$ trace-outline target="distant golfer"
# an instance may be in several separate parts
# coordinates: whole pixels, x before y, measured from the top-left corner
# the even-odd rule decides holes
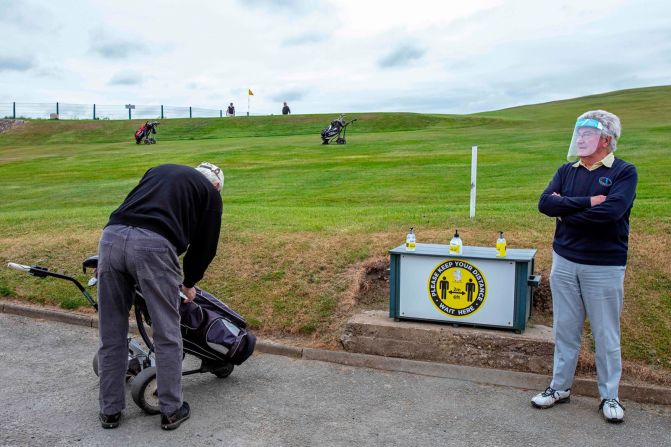
[[[231,102],[227,108],[226,115],[227,116],[235,116],[235,108],[232,102]]]
[[[185,302],[191,302],[196,296],[195,284],[200,280],[216,253],[221,226],[222,202],[220,194],[224,181],[224,175],[220,168],[209,163],[203,163],[196,167],[166,164],[149,169],[119,207],[112,213],[99,241],[98,284],[100,346],[98,353],[100,420],[103,428],[118,428],[122,411],[125,407],[125,376],[128,365],[128,317],[133,301],[133,291],[136,284],[140,287],[148,308],[155,347],[157,373],[156,378],[161,415],[161,427],[166,430],[175,429],[190,416],[189,404],[182,401],[182,338],[180,330],[180,289],[186,297]],[[185,252],[182,275],[178,257]]]
[[[291,111],[287,103],[288,102],[285,102],[283,103],[282,114],[285,115],[291,114]]]
[[[599,409],[608,422],[623,422],[625,408],[619,403],[618,390],[621,373],[620,320],[624,291],[624,277],[628,251],[629,217],[636,194],[637,172],[635,166],[613,156],[621,130],[620,119],[611,113],[601,110],[585,112],[577,120],[567,158],[571,162],[560,167],[541,196],[538,207],[541,212],[557,219],[553,245],[553,259],[550,278],[553,306],[553,328],[555,336],[554,364],[552,382],[546,390],[530,399],[534,407],[548,408],[557,403],[568,402],[580,350],[581,337],[585,316],[589,317],[596,350],[597,381],[601,400]]]

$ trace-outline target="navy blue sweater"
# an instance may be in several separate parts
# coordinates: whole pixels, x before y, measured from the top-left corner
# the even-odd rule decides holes
[[[631,164],[616,158],[611,168],[603,166],[591,171],[581,166],[573,168],[573,163],[568,163],[560,167],[551,182],[541,195],[538,206],[541,212],[551,217],[557,217],[553,248],[556,253],[573,262],[590,265],[626,265],[627,257],[630,213],[635,197],[638,178],[636,168]],[[596,195],[606,195],[607,199],[601,204],[590,207],[590,197]],[[561,197],[552,195],[553,191],[559,193]]]
[[[200,280],[216,253],[220,231],[222,210],[222,201],[220,193],[205,176],[192,167],[179,165],[165,164],[149,169],[144,175],[137,186],[130,192],[124,201],[111,215],[107,225],[119,224],[138,227],[152,231],[164,237],[175,246],[178,256],[187,251],[183,260],[184,286],[192,287]]]

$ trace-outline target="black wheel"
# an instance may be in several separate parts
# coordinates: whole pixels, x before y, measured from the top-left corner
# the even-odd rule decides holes
[[[98,353],[97,350],[93,358],[92,364],[93,370],[96,376],[99,376],[98,367]]]
[[[131,395],[134,401],[142,410],[148,414],[156,414],[160,413],[160,407],[157,392],[156,369],[155,367],[149,367],[142,370],[133,380],[131,384]]]
[[[225,378],[227,377],[232,373],[234,369],[234,365],[229,363],[228,363],[211,370],[213,371],[211,372],[219,378]]]

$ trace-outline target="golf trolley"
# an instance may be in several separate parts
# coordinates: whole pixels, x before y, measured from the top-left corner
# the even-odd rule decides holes
[[[235,365],[239,365],[251,355],[255,347],[256,339],[252,333],[247,331],[245,319],[207,292],[197,288],[197,294],[193,302],[181,305],[180,309],[183,344],[183,357],[188,353],[201,360],[200,367],[182,372],[183,376],[199,373],[211,373],[220,378],[228,377],[233,371]],[[133,306],[138,331],[146,347],[132,337],[128,337],[128,368],[126,372],[126,382],[130,384],[132,398],[137,405],[148,414],[159,414],[160,410],[157,391],[156,368],[154,346],[151,336],[151,320],[145,299],[137,286],[134,291]],[[63,274],[51,271],[44,267],[23,265],[10,262],[7,267],[41,278],[52,277],[69,281],[77,287],[94,309],[98,312],[98,304],[82,284],[74,278]],[[93,256],[84,260],[82,267],[84,273],[90,268],[97,269],[98,256]],[[92,363],[94,373],[98,376],[98,352],[95,353]],[[88,283],[89,288],[96,285],[97,280],[95,273]]]
[[[147,121],[134,133],[136,144],[139,144],[143,142],[146,144],[155,144],[156,140],[151,135],[157,133],[156,129],[160,122],[158,121]]]
[[[356,121],[358,119],[354,119],[349,122],[345,121],[345,114],[340,114],[338,118],[331,121],[330,125],[321,131],[322,144],[328,144],[334,141],[338,144],[346,144],[346,127]]]

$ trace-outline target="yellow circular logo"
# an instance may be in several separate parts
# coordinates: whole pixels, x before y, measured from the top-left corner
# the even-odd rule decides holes
[[[461,259],[450,259],[440,262],[433,270],[428,281],[428,294],[436,308],[443,313],[451,317],[466,317],[478,311],[484,303],[487,295],[487,289],[485,277],[477,267]]]

